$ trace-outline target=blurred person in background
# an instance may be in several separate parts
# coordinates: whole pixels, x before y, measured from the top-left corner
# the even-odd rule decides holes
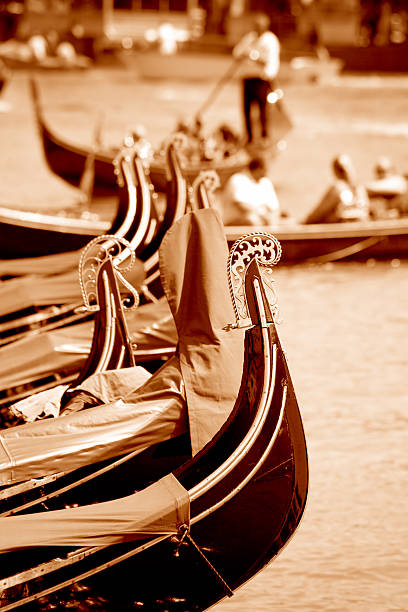
[[[248,226],[276,225],[279,221],[280,213],[279,202],[272,182],[267,175],[265,161],[259,157],[255,157],[250,160],[247,169],[234,174],[229,178],[221,196],[220,204],[223,221],[225,225]]]
[[[371,215],[374,219],[394,217],[405,215],[408,213],[408,182],[406,178],[397,171],[391,159],[385,156],[380,156],[376,162],[374,168],[374,172],[375,178],[367,183],[366,187],[370,200]]]
[[[349,155],[345,154],[341,154],[333,159],[332,164],[332,168],[335,180],[332,186],[328,189],[319,203],[306,218],[304,223],[310,224],[355,221],[363,221],[369,219],[370,207],[367,192],[365,186],[357,182],[354,165]]]
[[[279,71],[280,65],[280,43],[278,38],[270,29],[270,18],[265,14],[257,14],[254,18],[254,28],[243,37],[233,49],[233,57],[240,62],[239,73],[242,79],[242,100],[245,125],[248,144],[253,142],[255,135],[255,126],[251,114],[251,110],[255,105],[259,113],[260,133],[263,140],[268,138],[267,96],[275,87],[274,81]]]

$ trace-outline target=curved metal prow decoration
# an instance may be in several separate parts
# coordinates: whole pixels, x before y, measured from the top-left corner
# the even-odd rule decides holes
[[[214,170],[205,170],[200,172],[193,182],[191,187],[190,202],[192,209],[212,208],[214,206],[213,202],[213,198],[215,190],[220,187],[220,179],[218,173]]]
[[[156,301],[163,293],[160,280],[158,249],[167,231],[175,221],[184,215],[186,211],[188,198],[187,183],[182,171],[178,151],[177,138],[175,143],[174,138],[167,144],[166,153],[166,169],[167,179],[166,208],[163,219],[153,239],[146,250],[148,257],[145,261],[145,273],[146,275],[144,284],[140,289],[148,301]]]
[[[138,253],[143,250],[145,246],[145,242],[151,234],[152,212],[152,192],[153,188],[149,179],[149,171],[146,166],[145,161],[139,154],[138,148],[136,145],[131,149],[125,146],[114,160],[114,170],[119,188],[123,191],[126,186],[128,200],[129,204],[120,225],[114,228],[113,233],[120,238],[124,238],[129,241],[131,248]]]
[[[137,307],[139,303],[139,297],[137,292],[126,280],[121,273],[129,271],[135,262],[135,254],[130,244],[126,239],[108,235],[103,235],[94,239],[83,249],[79,264],[79,281],[85,309],[91,311],[99,311],[99,306],[97,288],[97,282],[100,269],[105,261],[109,259],[112,263],[113,268],[117,277],[123,284],[132,296],[132,305],[127,301],[127,307]],[[130,262],[126,265],[123,264],[130,256]]]
[[[185,135],[176,133],[168,144],[165,152],[166,164],[167,192],[167,205],[164,223],[168,226],[167,216],[169,215],[175,220],[184,214],[187,202],[187,182],[182,171],[180,158],[182,149],[186,139]]]
[[[256,275],[261,279],[261,291],[268,305],[267,312],[268,321],[272,323],[273,317],[277,316],[278,311],[276,295],[273,287],[272,268],[280,259],[282,251],[279,241],[273,235],[266,233],[251,233],[243,236],[232,246],[228,260],[228,275],[229,287],[236,320],[236,327],[246,327],[260,322],[258,310],[250,297],[253,293],[245,291],[248,283],[247,272],[251,269],[251,276]]]
[[[97,372],[131,366],[135,365],[132,347],[129,338],[129,334],[124,314],[124,309],[135,309],[139,303],[139,296],[136,290],[127,282],[122,273],[129,270],[135,260],[135,256],[126,240],[111,236],[101,236],[91,242],[83,251],[79,265],[80,283],[85,309],[95,313],[94,330],[91,348],[89,356],[77,379],[71,384],[71,388],[79,385],[84,379]],[[125,251],[129,251],[125,259],[130,259],[130,264],[124,267],[119,256]],[[127,293],[125,297],[120,296],[119,283],[124,286]]]

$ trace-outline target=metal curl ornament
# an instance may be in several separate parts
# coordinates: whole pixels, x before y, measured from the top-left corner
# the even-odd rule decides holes
[[[116,277],[126,288],[132,296],[122,298],[122,304],[127,309],[132,309],[137,307],[140,301],[139,294],[129,282],[123,277],[122,272],[126,272],[132,268],[136,259],[135,253],[130,244],[126,239],[119,237],[108,235],[102,235],[93,239],[82,251],[79,264],[79,280],[84,307],[87,311],[95,311],[99,310],[97,291],[97,279],[99,271],[103,263],[109,258],[112,262]],[[130,259],[129,263],[124,265]]]
[[[246,270],[251,261],[256,258],[259,266],[266,293],[273,315],[277,316],[278,312],[277,299],[273,285],[272,268],[281,258],[282,250],[279,241],[271,234],[259,232],[244,235],[234,243],[230,251],[227,264],[229,288],[236,320],[236,327],[244,327],[251,325],[251,321],[245,293],[245,280]]]
[[[218,173],[213,169],[208,169],[206,170],[202,170],[195,178],[189,190],[189,200],[190,204],[193,209],[209,208],[213,206],[213,201],[214,193],[221,185],[220,179]]]
[[[216,170],[212,169],[208,169],[206,170],[201,170],[195,178],[193,182],[193,189],[197,189],[200,184],[204,184],[205,187],[209,193],[212,193],[221,186],[220,177]]]

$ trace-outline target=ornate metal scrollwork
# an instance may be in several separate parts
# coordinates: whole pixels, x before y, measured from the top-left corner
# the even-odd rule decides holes
[[[272,234],[258,232],[244,235],[234,243],[231,249],[227,263],[229,287],[235,315],[237,328],[251,325],[251,321],[248,308],[245,291],[245,278],[247,266],[256,257],[259,267],[267,298],[274,316],[277,316],[278,310],[276,294],[273,286],[272,267],[280,260],[282,251],[280,243]]]
[[[197,188],[198,185],[203,184],[208,192],[212,193],[221,186],[219,175],[216,170],[212,169],[208,169],[206,170],[201,170],[195,178],[193,182],[193,188]]]
[[[192,185],[189,188],[189,200],[193,209],[198,209],[212,207],[213,201],[214,193],[221,185],[218,173],[213,169],[201,170],[193,181]],[[204,195],[201,188],[204,187]]]
[[[116,181],[119,187],[124,187],[127,182],[125,175],[135,158],[136,157],[141,160],[146,175],[150,175],[150,164],[153,158],[153,148],[150,142],[145,138],[141,132],[134,131],[130,131],[125,137],[123,145],[117,154],[113,161],[114,173],[116,177]]]
[[[121,299],[124,308],[129,309],[135,309],[139,304],[139,295],[135,288],[123,277],[122,273],[127,271],[133,267],[136,258],[133,250],[130,244],[126,239],[108,235],[101,235],[91,241],[82,251],[79,266],[79,281],[85,309],[89,311],[97,311],[99,308],[97,292],[97,280],[99,271],[102,265],[107,259],[111,259],[116,278],[128,290],[129,294]],[[126,250],[129,252],[127,257],[117,257]]]

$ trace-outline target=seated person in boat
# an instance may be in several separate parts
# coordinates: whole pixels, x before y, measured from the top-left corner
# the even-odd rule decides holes
[[[381,156],[377,161],[374,168],[375,179],[366,184],[367,192],[370,198],[371,215],[374,219],[383,218],[394,218],[408,213],[408,182],[402,174],[398,173],[392,161],[387,156]]]
[[[356,181],[356,175],[353,163],[350,157],[344,153],[334,158],[332,165],[332,169],[335,177],[335,181],[325,194],[317,206],[306,218],[304,223],[311,224],[356,221],[361,221],[369,218],[369,200],[365,187]]]
[[[250,160],[247,169],[233,174],[229,179],[225,187],[221,198],[222,216],[225,225],[243,226],[248,225],[253,226],[274,225],[278,223],[280,206],[273,184],[267,174],[265,161],[259,157],[255,157]]]

